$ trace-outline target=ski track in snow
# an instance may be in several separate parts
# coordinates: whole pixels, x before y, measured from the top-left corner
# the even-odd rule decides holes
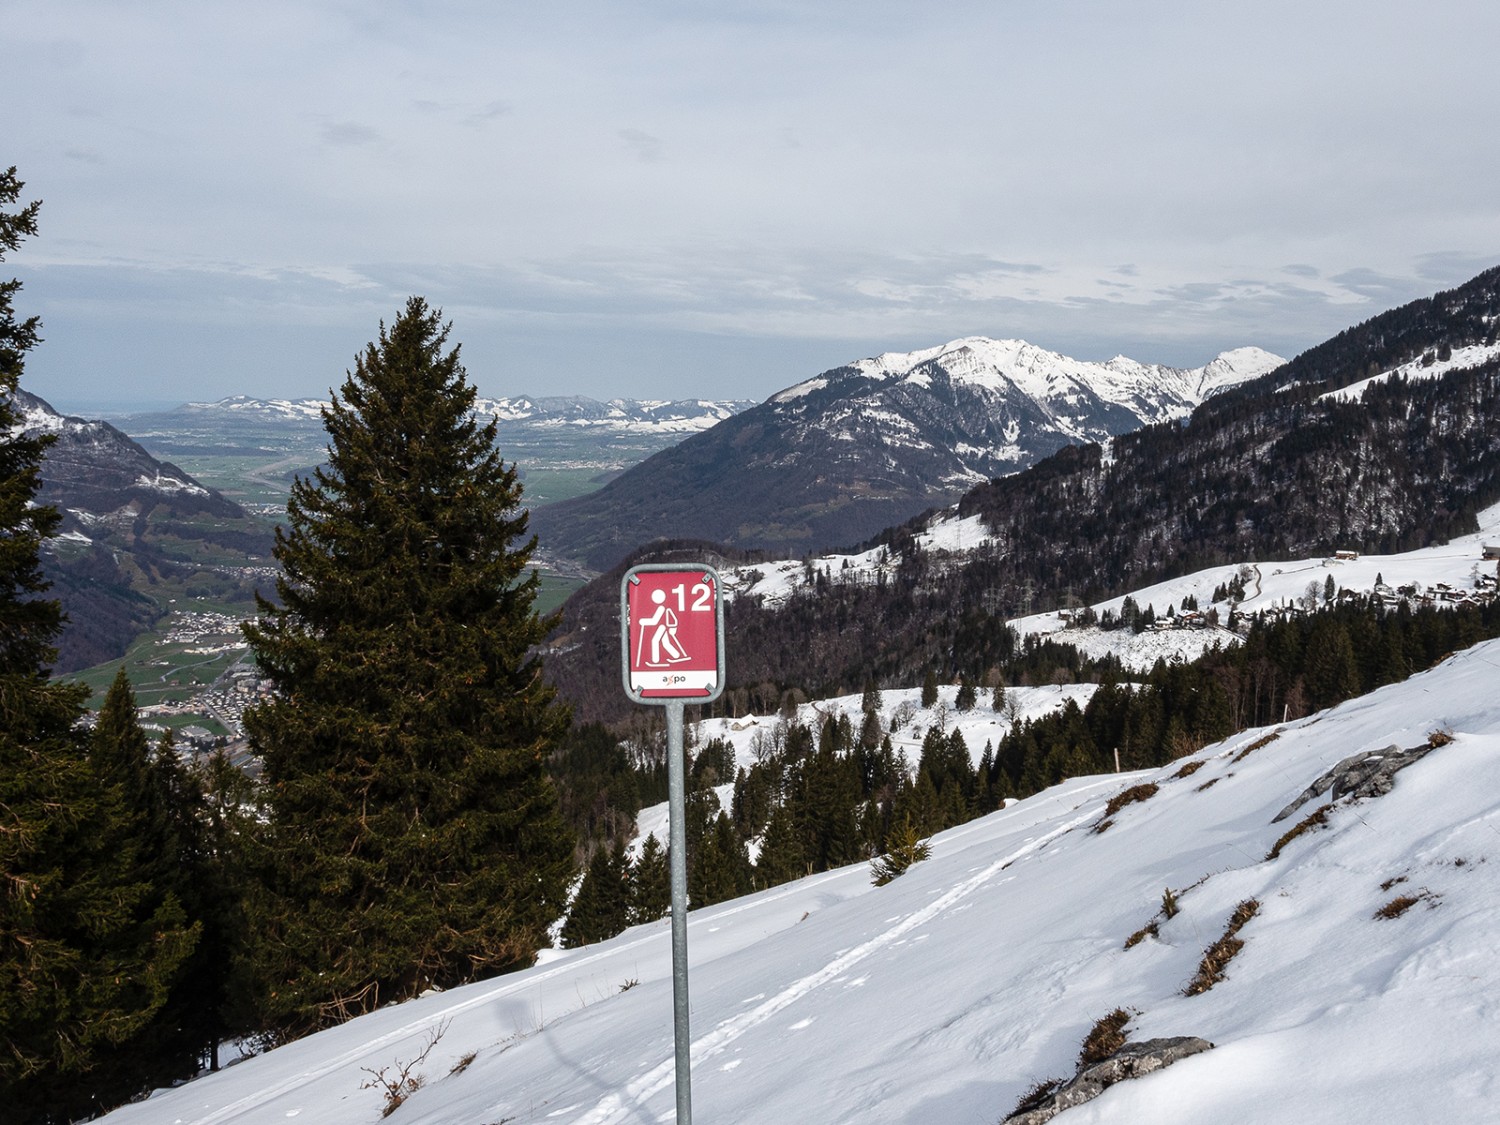
[[[721,1022],[717,1027],[692,1043],[690,1050],[691,1065],[695,1068],[711,1059],[740,1037],[819,988],[843,976],[851,967],[955,906],[1004,869],[1092,819],[1100,811],[1091,805],[1088,811],[998,859],[930,903],[869,940],[835,958],[821,968],[797,980],[753,1010]],[[675,1059],[669,1057],[626,1086],[624,1092],[607,1094],[590,1112],[575,1120],[574,1125],[616,1125],[637,1116],[646,1101],[675,1083]],[[1117,784],[1113,778],[1105,784],[1112,788]]]
[[[551,968],[521,980],[512,980],[471,999],[450,1005],[374,1038],[363,1041],[328,1059],[318,1066],[266,1087],[185,1125],[222,1125],[248,1112],[262,1108],[275,1099],[317,1082],[359,1062],[380,1047],[402,1041],[440,1026],[454,1015],[488,1004],[518,990],[533,988],[540,982],[577,969],[594,961],[616,957],[622,952],[644,944],[661,942],[661,933],[652,930],[623,946],[612,946],[579,958],[564,958]],[[804,890],[810,885],[848,875],[848,867],[826,873],[822,879],[794,881],[781,893],[746,901],[740,905],[714,911],[712,917],[714,921]],[[666,1065],[671,1081],[672,1067],[670,1060]],[[689,917],[690,928],[698,920]]]

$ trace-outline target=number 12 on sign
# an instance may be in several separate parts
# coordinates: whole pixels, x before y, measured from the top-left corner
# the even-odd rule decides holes
[[[622,583],[622,642],[627,695],[641,702],[676,699],[706,701],[716,698],[722,689],[723,642],[720,585],[716,573],[708,567],[643,566],[630,569]]]

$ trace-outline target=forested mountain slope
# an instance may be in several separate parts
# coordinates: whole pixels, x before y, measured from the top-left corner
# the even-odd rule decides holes
[[[1254,347],[1228,351],[1200,369],[1183,370],[1118,358],[1102,364],[1075,360],[1021,341],[971,337],[912,353],[889,353],[825,372],[656,455],[595,493],[535,510],[533,523],[545,550],[602,569],[651,540],[687,536],[711,539],[737,547],[795,553],[821,550],[866,538],[935,504],[951,502],[975,483],[1019,470],[1071,443],[1103,440],[1146,423],[1183,416],[1204,398],[1276,368],[1282,359]]]
[[[773,606],[750,597],[732,602],[727,618],[729,678],[737,685],[772,683],[827,695],[856,690],[872,675],[883,685],[911,684],[928,668],[975,674],[1010,657],[1004,618],[1071,600],[1093,601],[1208,565],[1352,550],[1405,550],[1474,530],[1476,512],[1500,498],[1500,268],[1455,289],[1382,314],[1304,353],[1271,376],[1212,397],[1184,420],[1157,424],[1099,445],[1068,447],[1024,472],[980,485],[960,500],[958,515],[980,517],[992,537],[956,556],[918,546],[925,516],[879,536],[889,561],[874,579],[843,581],[836,571],[797,597]],[[619,589],[615,574],[578,593],[566,608],[552,675],[587,712],[603,706],[618,676],[617,640],[606,625]]]

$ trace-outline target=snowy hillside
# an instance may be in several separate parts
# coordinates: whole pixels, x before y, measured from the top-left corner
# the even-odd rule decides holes
[[[1245,583],[1245,598],[1236,605],[1241,615],[1302,605],[1314,586],[1320,599],[1330,577],[1338,590],[1367,594],[1412,588],[1416,599],[1438,596],[1444,589],[1454,594],[1474,591],[1496,575],[1496,563],[1482,560],[1485,546],[1500,546],[1500,504],[1478,513],[1479,531],[1437,546],[1396,554],[1246,562],[1204,570],[1137,590],[1130,595],[1142,610],[1152,606],[1159,618],[1191,596],[1206,612],[1216,589],[1239,576]],[[1018,618],[1010,622],[1023,634],[1052,634],[1094,659],[1112,653],[1130,669],[1148,671],[1158,658],[1192,660],[1214,644],[1236,644],[1239,637],[1222,627],[1169,628],[1141,633],[1074,626],[1070,619],[1051,611]],[[829,582],[871,583],[895,573],[900,556],[882,548],[851,554],[833,554],[806,561],[784,560],[724,569],[722,575],[727,597],[759,596],[774,606],[807,591],[819,573]],[[939,557],[945,554],[959,558],[992,542],[979,517],[936,516],[916,539],[922,549]],[[1119,613],[1123,596],[1093,604],[1094,613]],[[1221,601],[1217,608],[1226,619],[1231,605]]]
[[[1200,1035],[1215,1047],[1067,1112],[1069,1123],[1476,1122],[1492,1120],[1500,964],[1492,954],[1500,915],[1500,642],[1485,643],[1407,681],[1277,730],[1249,731],[1157,772],[1078,779],[934,838],[934,856],[878,890],[860,864],[691,914],[693,1098],[699,1120],[750,1123],[997,1122],[1038,1079],[1071,1076],[1082,1039],[1100,1016],[1124,1008],[1131,1040]],[[587,949],[549,954],[533,969],[381,1011],[118,1111],[107,1121],[215,1125],[296,1119],[328,1125],[379,1121],[384,1097],[368,1083],[433,1048],[412,1071],[425,1081],[390,1119],[415,1125],[558,1122],[600,1125],[671,1120],[673,1095],[669,928],[664,920]],[[1396,776],[1387,796],[1334,804],[1323,826],[1309,829],[1266,858],[1283,834],[1328,799],[1314,796],[1279,823],[1272,819],[1335,763],[1365,751],[1426,746],[1434,730],[1454,738]],[[1197,996],[1183,992],[1240,903],[1257,903],[1221,982]],[[1150,799],[1119,808],[1106,832],[1094,832],[1111,797],[1148,782],[1160,787]],[[1164,888],[1175,892],[1178,914],[1161,917]],[[1154,920],[1156,933],[1125,943]]]
[[[18,418],[12,432],[52,436],[54,443],[44,457],[44,479],[52,489],[43,497],[67,509],[71,500],[84,512],[102,513],[119,507],[122,493],[143,492],[209,498],[210,491],[176,466],[152,458],[145,450],[108,422],[62,415],[42,399],[18,388],[13,395]],[[68,490],[65,496],[57,495],[60,487]]]

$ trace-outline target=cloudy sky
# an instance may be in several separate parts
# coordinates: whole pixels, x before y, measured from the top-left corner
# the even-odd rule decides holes
[[[451,316],[472,379],[485,394],[760,398],[841,361],[973,334],[1023,338],[1070,355],[1199,365],[1226,348],[1253,343],[1289,355],[1381,310],[1448,286],[1500,261],[1500,5],[1490,0],[1099,0],[726,2],[690,0],[507,3],[490,0],[131,0],[0,0],[7,97],[0,155],[44,202],[40,234],[0,268],[22,279],[21,311],[41,313],[47,342],[30,357],[24,386],[69,409],[326,392],[408,294],[421,293]]]

